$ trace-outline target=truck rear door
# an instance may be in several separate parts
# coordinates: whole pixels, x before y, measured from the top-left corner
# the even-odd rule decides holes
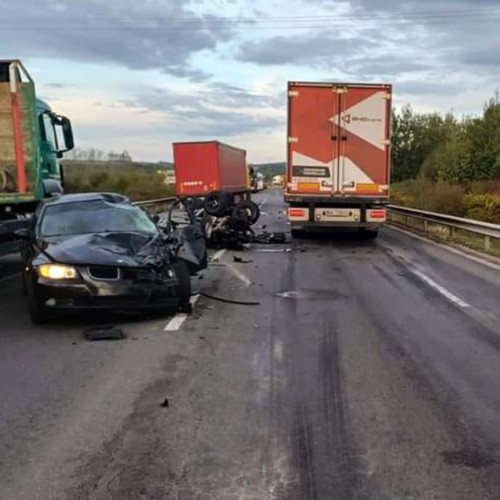
[[[337,94],[333,92],[332,85],[290,83],[288,89],[288,100],[289,104],[288,115],[288,150],[287,191],[300,194],[332,195],[338,188],[338,148],[340,104]],[[337,116],[336,122],[332,119]]]
[[[363,196],[388,196],[390,141],[391,86],[387,85],[349,85],[337,89],[339,113],[334,117],[340,128],[338,179],[336,183],[339,193]]]

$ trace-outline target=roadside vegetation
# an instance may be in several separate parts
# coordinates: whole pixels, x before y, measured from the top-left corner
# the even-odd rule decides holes
[[[466,117],[459,119],[449,112],[447,115],[415,113],[408,105],[393,115],[393,134],[391,203],[496,223],[500,223],[500,98],[498,94],[486,104],[482,117]]]
[[[65,189],[66,193],[89,192],[113,192],[123,194],[133,201],[137,201],[174,196],[174,186],[166,184],[165,172],[171,169],[164,165],[132,162],[108,161],[88,161],[68,161],[64,162]]]

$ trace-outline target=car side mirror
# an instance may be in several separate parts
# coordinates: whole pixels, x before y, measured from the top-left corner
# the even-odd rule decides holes
[[[14,231],[14,234],[16,238],[16,239],[23,240],[28,240],[29,238],[29,232],[27,228],[21,228]]]
[[[74,147],[74,138],[72,129],[71,122],[68,118],[62,116],[61,120],[64,138],[66,147],[65,151],[69,151],[73,149]]]
[[[160,221],[160,216],[156,214],[156,215],[151,216],[151,220],[155,225],[159,223]]]

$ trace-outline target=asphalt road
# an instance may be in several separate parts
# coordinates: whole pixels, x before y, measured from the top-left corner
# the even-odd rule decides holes
[[[259,306],[225,304],[201,297],[184,324],[181,318],[138,319],[119,317],[108,319],[123,327],[128,337],[124,341],[89,343],[82,338],[82,329],[101,319],[76,318],[40,328],[30,325],[17,278],[0,282],[0,500],[50,500],[54,499],[305,500],[362,499],[421,500],[500,499],[500,270],[386,227],[378,241],[370,242],[348,235],[300,240],[284,245],[256,247],[240,256],[251,262],[233,263],[233,252],[220,253],[202,279],[193,279],[193,286],[210,294],[243,301],[261,301]],[[272,229],[287,230],[281,191],[271,190],[256,196],[263,203],[261,223]]]

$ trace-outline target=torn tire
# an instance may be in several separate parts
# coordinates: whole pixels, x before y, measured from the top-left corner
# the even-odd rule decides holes
[[[249,216],[247,210],[239,208],[237,205],[232,211],[231,216],[229,221],[231,228],[232,228],[238,231],[245,231],[249,228],[250,224]]]
[[[226,194],[219,191],[214,191],[205,195],[204,204],[204,209],[207,214],[217,217],[221,217],[228,211],[229,205],[228,198]]]
[[[248,219],[250,226],[256,223],[260,216],[260,210],[258,205],[254,202],[250,200],[241,200],[236,206],[237,209],[244,210],[248,213]]]

